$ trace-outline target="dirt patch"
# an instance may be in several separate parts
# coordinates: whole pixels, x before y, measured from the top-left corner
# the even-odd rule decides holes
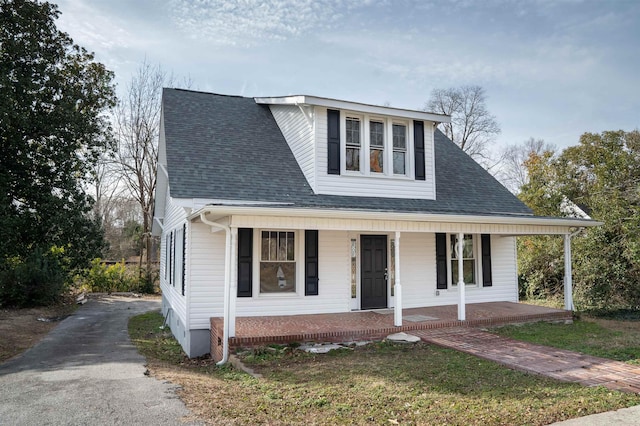
[[[37,343],[62,320],[74,312],[77,306],[69,304],[50,307],[46,307],[25,309],[0,309],[0,363],[5,361],[23,352]]]

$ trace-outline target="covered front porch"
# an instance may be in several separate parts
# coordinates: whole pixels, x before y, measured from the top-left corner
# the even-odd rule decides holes
[[[572,311],[511,302],[487,302],[466,304],[466,320],[458,320],[458,305],[451,305],[402,309],[402,326],[394,326],[394,309],[387,309],[341,313],[275,316],[236,317],[236,335],[228,340],[231,348],[259,346],[269,344],[285,344],[295,342],[343,342],[369,340],[379,340],[390,334],[397,332],[449,327],[486,327],[498,325],[539,321],[565,321],[572,320]],[[211,318],[211,355],[218,360],[223,358],[223,318]]]

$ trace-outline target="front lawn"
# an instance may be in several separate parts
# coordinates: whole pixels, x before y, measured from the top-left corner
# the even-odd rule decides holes
[[[640,364],[640,320],[619,320],[590,317],[584,317],[584,319],[574,321],[573,324],[554,324],[542,322],[530,324],[505,326],[491,330],[503,336],[525,341],[579,352],[590,355],[636,364]]]
[[[176,353],[177,345],[166,330],[160,330],[161,315],[153,313],[132,318],[129,327],[131,337],[148,360],[151,373],[162,380],[168,380],[181,386],[180,396],[198,418],[212,424],[369,424],[542,425],[566,419],[640,404],[640,396],[611,391],[603,388],[587,388],[510,370],[491,362],[453,351],[425,344],[410,345],[379,343],[348,350],[334,351],[326,355],[311,355],[289,348],[246,353],[243,360],[264,377],[257,379],[227,366],[218,369],[210,360],[187,360]]]

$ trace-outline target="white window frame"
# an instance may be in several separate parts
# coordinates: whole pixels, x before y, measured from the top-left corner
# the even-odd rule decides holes
[[[375,178],[414,180],[414,163],[413,165],[414,154],[413,121],[370,114],[364,114],[356,112],[341,110],[340,114],[341,166],[341,175],[350,176],[363,176]],[[355,118],[360,120],[360,171],[347,170],[346,165],[346,154],[347,150],[346,137],[346,122],[348,118]],[[384,125],[384,147],[383,172],[375,172],[371,171],[370,162],[371,142],[370,133],[370,121],[382,122]],[[405,174],[393,174],[393,124],[405,125],[406,131]]]
[[[252,279],[252,293],[254,298],[287,298],[304,296],[304,233],[299,230],[291,229],[268,228],[256,229],[253,234],[253,260],[252,265],[254,273]],[[264,293],[260,291],[260,267],[262,252],[262,231],[267,232],[293,232],[295,248],[294,251],[294,262],[296,266],[295,289],[293,292],[282,292]]]
[[[475,264],[475,280],[478,282],[472,283],[465,283],[465,288],[469,287],[472,288],[477,288],[481,287],[482,271],[481,258],[482,260],[481,245],[481,234],[477,234],[465,233],[464,236],[471,235],[473,239],[473,252]],[[457,289],[458,283],[452,280],[453,275],[452,271],[453,267],[457,267],[457,262],[455,266],[452,263],[453,256],[450,247],[452,236],[457,238],[458,233],[449,233],[447,236],[447,280],[449,289]]]
[[[370,116],[365,122],[366,134],[368,149],[366,157],[366,167],[371,175],[375,175],[379,176],[387,174],[387,168],[389,167],[388,158],[388,149],[389,145],[388,140],[387,121],[383,118],[374,116]],[[371,171],[371,150],[378,147],[373,147],[371,144],[371,122],[381,123],[383,126],[382,134],[383,138],[381,150],[383,151],[383,171],[381,172]]]
[[[392,152],[390,158],[391,156],[391,168],[390,172],[395,176],[409,176],[410,174],[409,150],[410,140],[409,133],[409,124],[406,122],[397,120],[393,120],[390,127],[391,129],[390,147]],[[400,174],[396,174],[393,169],[393,154],[396,152],[403,152],[396,149],[393,144],[393,126],[396,125],[405,126],[405,146],[404,150],[405,158],[405,172]]]
[[[368,136],[365,136],[365,132],[364,125],[365,121],[362,115],[347,113],[342,117],[341,115],[341,139],[343,147],[341,147],[343,155],[340,156],[343,158],[341,166],[342,169],[345,173],[359,175],[365,173],[364,167],[368,167],[364,163],[365,143],[365,139],[368,140]],[[346,126],[347,119],[358,119],[360,124],[359,128],[360,132],[359,159],[359,170],[348,170],[346,165],[347,149],[352,145],[347,145]]]

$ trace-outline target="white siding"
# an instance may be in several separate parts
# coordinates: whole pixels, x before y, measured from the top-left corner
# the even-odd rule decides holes
[[[456,289],[440,290],[436,296],[436,269],[435,246],[435,234],[422,234],[409,233],[401,235],[401,273],[403,292],[403,308],[458,304],[458,293]],[[475,303],[501,301],[517,302],[517,283],[515,245],[515,237],[507,237],[491,236],[492,270],[492,287],[472,286],[466,286],[466,303]]]
[[[209,317],[223,316],[225,242],[226,238],[225,232],[221,231],[212,233],[209,226],[202,223],[192,223],[189,236],[190,264],[188,293],[190,302],[190,329],[210,329]]]
[[[287,315],[344,312],[350,311],[350,274],[349,239],[346,232],[332,231],[320,231],[318,236],[319,240],[319,296],[304,296],[304,288],[298,288],[297,294],[277,297],[273,295],[261,296],[255,290],[252,298],[237,298],[236,316]],[[304,274],[304,262],[298,262],[297,273]],[[223,311],[215,314],[221,316]],[[258,273],[254,268],[254,274]]]
[[[418,181],[411,178],[396,178],[389,176],[359,176],[342,174],[338,175],[328,175],[327,170],[327,108],[316,107],[314,115],[315,121],[315,142],[317,149],[315,187],[315,193],[322,194],[356,196],[367,196],[397,198],[428,199],[435,199],[434,161],[433,156],[433,128],[431,122],[425,122],[425,147],[426,181]],[[408,152],[407,160],[407,167],[413,168],[414,157],[412,152]],[[413,140],[413,120],[409,124],[409,139]],[[344,146],[342,146],[340,154],[344,157]]]
[[[281,105],[271,105],[270,109],[293,154],[312,189],[315,189],[315,150],[313,133],[313,129],[311,124],[311,117],[307,119],[300,108],[295,106]]]
[[[181,328],[188,328],[186,297],[181,294],[181,286],[177,285],[170,285],[166,261],[166,235],[170,232],[182,227],[186,220],[186,214],[183,208],[178,206],[174,203],[172,198],[168,196],[165,211],[164,230],[161,239],[161,274],[160,279],[161,289],[164,297],[172,309],[179,322]],[[181,265],[176,264],[176,268],[181,268]],[[187,237],[187,247],[190,245]],[[188,258],[188,250],[187,252],[187,260]]]

